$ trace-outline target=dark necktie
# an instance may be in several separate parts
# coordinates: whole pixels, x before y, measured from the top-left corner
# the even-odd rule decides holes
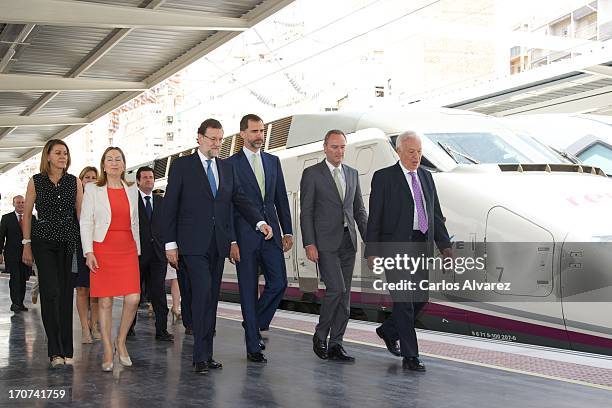
[[[145,212],[149,221],[150,222],[152,218],[153,208],[152,210],[151,200],[151,196],[145,196],[145,203],[146,201],[145,208]]]
[[[21,228],[22,224],[22,214],[18,214],[18,222]]]

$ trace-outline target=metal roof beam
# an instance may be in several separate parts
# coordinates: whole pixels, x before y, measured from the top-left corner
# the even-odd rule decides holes
[[[92,3],[68,0],[3,0],[3,10],[0,18],[3,22],[17,24],[35,24],[55,26],[115,28],[135,28],[140,29],[147,28],[169,30],[229,31],[244,31],[249,28],[249,23],[246,19],[228,17],[214,16],[191,12],[158,11],[141,8]]]
[[[0,115],[0,127],[14,127],[19,126],[21,127],[26,126],[30,127],[37,126],[50,126],[67,125],[88,124],[91,122],[86,118],[67,117],[59,116],[30,116],[8,115]]]
[[[0,92],[49,92],[72,91],[144,91],[148,88],[145,82],[139,82],[108,80],[72,78],[33,75],[13,74],[0,74]]]

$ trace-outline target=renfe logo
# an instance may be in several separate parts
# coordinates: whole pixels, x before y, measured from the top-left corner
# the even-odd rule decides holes
[[[607,202],[612,200],[612,192],[604,192],[602,193],[592,193],[586,194],[582,196],[572,196],[565,198],[568,202],[575,206],[579,206],[585,204],[597,204],[601,202]]]

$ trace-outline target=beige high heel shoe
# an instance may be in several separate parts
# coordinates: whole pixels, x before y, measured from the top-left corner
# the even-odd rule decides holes
[[[92,331],[91,329],[92,336],[94,340],[101,340],[102,338],[101,334],[97,327],[98,326],[93,326]]]
[[[89,329],[82,331],[82,344],[92,344],[93,342],[93,340],[90,332]]]
[[[173,323],[177,322],[182,319],[181,313],[178,310],[173,307],[171,308],[172,318],[172,323],[175,324]]]
[[[102,363],[101,368],[102,366],[102,371],[107,372],[112,372],[114,367],[114,363],[112,361],[108,364]]]
[[[124,366],[126,367],[130,367],[132,366],[132,362],[129,356],[125,357],[120,354],[117,344],[117,339],[115,339],[114,345],[115,349],[115,353],[118,355],[120,363]]]

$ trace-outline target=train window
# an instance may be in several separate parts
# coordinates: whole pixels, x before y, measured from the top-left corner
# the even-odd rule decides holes
[[[374,153],[372,147],[368,146],[359,150],[356,157],[355,166],[358,171],[358,175],[364,175],[369,173],[371,168]]]
[[[612,146],[605,143],[597,142],[592,144],[585,149],[578,153],[578,157],[585,163],[593,166],[600,167],[606,174],[611,175],[612,173]]]
[[[440,170],[424,155],[421,158],[421,165],[428,169],[428,170],[436,172]],[[395,151],[396,148],[396,142],[398,135],[399,134],[389,135],[389,141]]]
[[[304,169],[313,165],[317,164],[319,160],[318,158],[311,158],[306,160],[305,160],[303,165],[303,169]]]

